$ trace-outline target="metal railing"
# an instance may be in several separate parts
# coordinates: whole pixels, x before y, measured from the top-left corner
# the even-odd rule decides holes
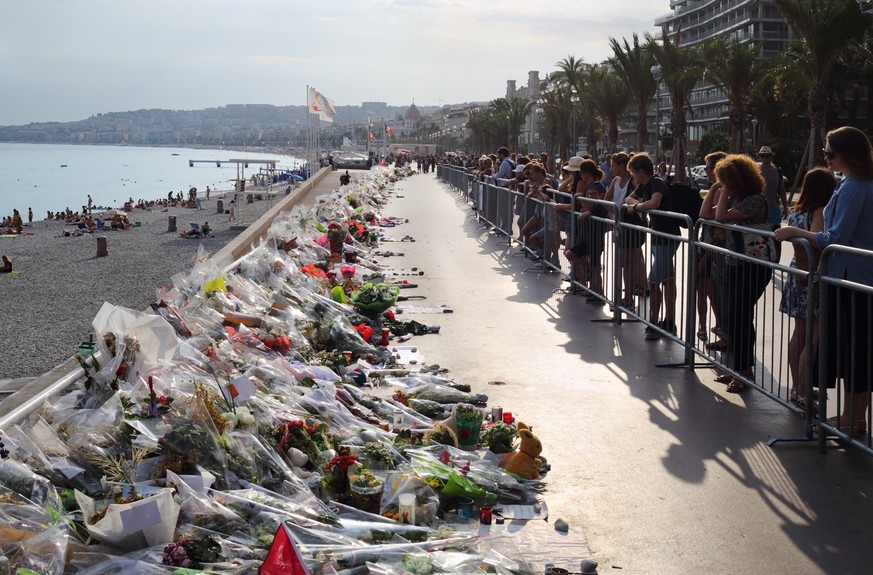
[[[706,220],[692,221],[687,215],[648,209],[647,215],[679,220],[682,229],[678,236],[622,221],[621,209],[609,201],[585,199],[589,206],[605,206],[609,217],[589,217],[587,225],[575,225],[579,209],[560,215],[553,210],[556,203],[570,203],[570,195],[550,190],[556,200],[544,201],[525,197],[521,192],[478,180],[472,175],[448,166],[439,166],[437,175],[477,207],[475,218],[522,249],[517,253],[540,259],[538,264],[523,270],[559,273],[571,283],[568,292],[583,292],[591,303],[609,304],[607,318],[593,321],[640,321],[659,337],[684,346],[683,361],[658,367],[713,368],[724,376],[756,390],[804,418],[804,433],[798,437],[775,437],[768,442],[818,440],[823,449],[828,437],[849,441],[873,455],[868,421],[873,421],[868,393],[848,393],[837,388],[835,405],[855,413],[853,421],[833,420],[838,411],[823,388],[817,392],[815,386],[837,378],[835,365],[850,361],[837,352],[848,345],[832,333],[836,326],[849,322],[859,327],[852,332],[851,347],[868,347],[860,355],[868,361],[866,372],[858,362],[846,364],[857,372],[843,376],[873,380],[873,354],[869,342],[873,311],[873,287],[825,276],[832,252],[844,252],[873,261],[873,252],[837,246],[829,247],[822,256],[819,274],[781,263],[789,257],[773,262],[733,251],[714,239],[732,234],[755,234],[765,240],[775,238],[772,232]],[[654,250],[665,242],[675,242],[674,287],[646,281]],[[813,248],[808,241],[798,238],[775,247],[805,251],[808,261],[814,261]],[[806,284],[807,303],[805,314],[793,297],[801,282]],[[520,232],[535,214],[543,220],[534,226],[539,236]],[[865,408],[867,417],[858,416]]]

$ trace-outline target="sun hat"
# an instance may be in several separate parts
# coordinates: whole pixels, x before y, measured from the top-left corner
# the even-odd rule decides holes
[[[773,155],[773,153],[772,149],[768,146],[762,146],[759,151],[758,154],[759,156],[764,155]]]
[[[569,159],[567,164],[562,169],[572,172],[579,172],[581,164],[583,160],[580,156],[574,156]]]

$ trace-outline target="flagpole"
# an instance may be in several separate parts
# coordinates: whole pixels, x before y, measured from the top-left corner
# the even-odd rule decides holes
[[[311,177],[313,168],[312,159],[312,135],[311,130],[310,107],[309,97],[310,91],[309,84],[306,87],[306,108],[307,106],[306,115],[307,119],[306,126],[307,144],[306,157],[308,165],[308,177]]]

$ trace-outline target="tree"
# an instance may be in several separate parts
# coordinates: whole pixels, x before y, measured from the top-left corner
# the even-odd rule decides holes
[[[541,118],[540,127],[544,130],[543,139],[546,143],[546,149],[550,152],[557,152],[557,157],[569,158],[571,154],[570,149],[571,136],[570,132],[574,107],[573,102],[574,95],[569,87],[555,84],[540,94],[539,104],[543,111]]]
[[[574,155],[578,147],[578,139],[577,121],[581,114],[581,108],[583,104],[580,96],[583,90],[584,77],[587,69],[587,64],[581,59],[578,60],[572,55],[556,63],[558,70],[551,75],[552,80],[558,86],[569,89],[572,96],[573,110],[571,114],[571,120],[573,125],[572,134],[572,140],[570,154]]]
[[[729,104],[728,116],[730,125],[730,153],[741,153],[745,151],[745,127],[750,107],[750,92],[760,76],[760,69],[757,58],[758,49],[754,44],[742,43],[736,40],[730,41],[723,37],[717,37],[706,42],[703,47],[704,58],[708,65],[704,72],[704,77],[725,94]]]
[[[492,101],[490,105],[493,112],[492,117],[500,122],[502,128],[504,129],[508,139],[507,145],[514,150],[518,149],[519,135],[533,106],[533,102],[522,98],[513,97],[511,98],[500,98]]]
[[[807,51],[808,57],[806,73],[810,82],[808,105],[810,120],[810,132],[808,144],[808,168],[822,160],[822,153],[826,115],[829,103],[828,79],[835,63],[842,51],[861,38],[867,22],[856,0],[774,0],[777,7],[800,38]]]
[[[674,140],[673,161],[676,166],[676,178],[679,183],[685,183],[687,176],[685,168],[686,164],[686,148],[687,128],[686,111],[690,111],[690,94],[701,75],[702,63],[698,52],[694,47],[680,45],[681,30],[677,29],[672,38],[666,31],[662,31],[661,38],[657,39],[650,34],[646,33],[647,45],[661,69],[661,77],[671,98],[671,128]]]
[[[608,153],[615,153],[618,137],[618,126],[619,120],[627,107],[630,100],[630,96],[623,81],[609,68],[602,66],[594,66],[590,74],[590,95],[594,108],[599,112],[602,123],[606,125],[608,130]]]
[[[647,127],[647,120],[648,110],[657,89],[657,83],[651,72],[654,61],[652,54],[645,46],[640,44],[638,35],[633,33],[633,46],[629,45],[627,39],[623,39],[623,46],[615,38],[610,38],[610,44],[615,57],[610,61],[626,85],[629,97],[637,107],[637,150],[644,150],[648,132]]]

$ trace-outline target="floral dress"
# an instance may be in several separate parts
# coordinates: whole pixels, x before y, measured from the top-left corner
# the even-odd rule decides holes
[[[793,274],[788,274],[782,292],[782,299],[780,305],[780,312],[786,314],[790,317],[799,318],[806,318],[808,306],[808,287],[799,285],[796,280],[797,276]],[[810,229],[810,213],[791,211],[788,220],[788,225],[800,228],[806,230]],[[797,268],[796,258],[792,258],[790,265],[791,268]]]

